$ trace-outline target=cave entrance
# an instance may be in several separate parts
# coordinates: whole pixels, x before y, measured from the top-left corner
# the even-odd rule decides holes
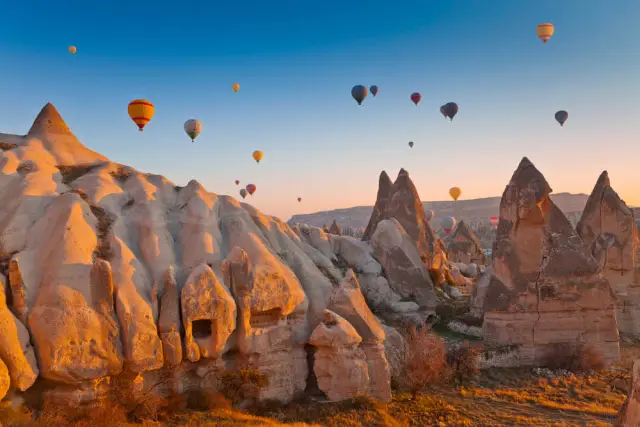
[[[207,319],[201,319],[192,321],[192,334],[194,338],[209,338],[212,334],[212,329],[211,320]]]

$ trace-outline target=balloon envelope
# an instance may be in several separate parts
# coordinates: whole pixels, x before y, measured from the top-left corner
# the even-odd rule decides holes
[[[491,216],[490,219],[490,221],[493,227],[497,227],[499,221],[499,217],[495,216]]]
[[[368,92],[367,88],[361,85],[357,85],[352,88],[351,92],[352,96],[360,106],[368,94]]]
[[[429,221],[433,218],[435,214],[433,210],[431,210],[429,209],[425,211],[425,216],[427,221]]]
[[[298,202],[301,202],[302,198],[300,197],[297,198]]]
[[[440,112],[446,120],[447,117],[447,114],[446,114],[444,105],[440,107]]]
[[[411,141],[407,144],[412,148],[414,146],[414,142],[412,141]]]
[[[74,46],[69,46],[69,48],[68,49],[71,54],[75,54],[77,52],[77,48]]]
[[[256,191],[256,186],[253,184],[248,184],[246,187],[247,192],[251,195]]]
[[[444,112],[447,115],[445,116],[450,118],[450,120],[453,120],[458,111],[458,106],[457,104],[453,102],[449,102],[443,106]]]
[[[155,109],[153,104],[147,100],[137,99],[138,100],[131,101],[128,106],[128,113],[130,117],[136,124],[141,132],[146,125],[147,125],[154,115]]]
[[[376,85],[372,85],[370,88],[370,90],[371,94],[375,97],[377,94],[379,90],[379,89]]]
[[[452,200],[456,200],[460,197],[461,193],[461,189],[458,187],[452,187],[449,191],[450,196],[454,199]]]
[[[184,124],[184,129],[187,134],[192,140],[192,142],[193,142],[201,132],[202,128],[202,125],[200,121],[195,119],[189,119],[191,120],[187,120]]]
[[[238,92],[240,88],[240,84],[236,83],[235,82],[232,86],[232,88],[234,92]]]
[[[245,198],[247,194],[247,190],[243,188],[242,190],[241,188],[239,192],[240,194],[243,199]]]
[[[453,217],[446,217],[442,220],[441,225],[446,233],[448,233],[455,227],[456,223],[456,219]]]
[[[542,23],[537,26],[536,31],[537,36],[545,43],[550,39],[554,32],[554,26],[550,23]]]
[[[555,118],[556,120],[562,127],[564,123],[568,118],[568,114],[566,111],[562,110],[557,112],[556,111]]]
[[[263,152],[259,150],[255,150],[252,155],[255,161],[259,163],[262,159],[264,157],[264,153]]]
[[[239,180],[235,180],[235,184],[238,185],[239,185],[240,181]]]
[[[421,94],[416,92],[417,93],[413,93],[410,98],[413,103],[417,106],[421,99]]]

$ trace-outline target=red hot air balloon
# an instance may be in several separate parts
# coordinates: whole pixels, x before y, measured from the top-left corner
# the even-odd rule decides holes
[[[235,184],[238,185],[239,185],[240,181],[239,180],[235,180]]]
[[[499,217],[495,216],[491,216],[490,219],[491,225],[495,228],[496,228],[499,222]]]
[[[413,93],[410,98],[413,103],[417,106],[421,99],[421,94],[416,92],[417,93]]]
[[[256,190],[256,186],[253,184],[248,184],[246,187],[247,192],[251,195],[253,195]]]

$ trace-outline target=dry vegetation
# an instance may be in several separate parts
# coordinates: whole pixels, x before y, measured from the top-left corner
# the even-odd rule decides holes
[[[630,381],[629,374],[613,371],[602,371],[597,373],[547,379],[535,374],[530,369],[494,369],[481,372],[472,379],[467,379],[464,386],[458,388],[448,384],[427,387],[424,393],[412,399],[410,393],[396,393],[391,403],[385,405],[363,398],[337,403],[326,403],[307,400],[294,402],[284,407],[266,403],[252,407],[245,411],[233,409],[231,402],[221,394],[213,392],[168,399],[149,399],[133,414],[129,406],[112,402],[89,411],[72,411],[67,408],[48,406],[39,414],[13,410],[7,407],[0,409],[0,421],[3,426],[97,426],[223,426],[371,426],[491,425],[496,426],[526,425],[545,426],[611,425],[626,396]],[[623,361],[631,360],[639,350],[635,348],[626,348],[623,352]],[[245,379],[256,386],[265,383],[263,378]],[[240,378],[235,377],[226,380],[230,384],[246,383]],[[236,392],[229,390],[228,397]]]

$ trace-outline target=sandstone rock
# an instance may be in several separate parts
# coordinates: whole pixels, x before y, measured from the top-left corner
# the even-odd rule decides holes
[[[31,346],[29,333],[25,327],[8,308],[6,304],[5,285],[6,280],[4,276],[0,274],[0,360],[4,361],[8,369],[12,384],[19,390],[24,391],[33,385],[39,373],[33,347]]]
[[[468,226],[464,220],[461,220],[456,227],[449,240],[447,246],[447,257],[449,261],[467,264],[474,263],[483,265],[487,263],[486,256],[485,256],[480,243],[476,235]]]
[[[319,387],[327,396],[330,400],[335,401],[343,400],[367,393],[369,385],[369,375],[365,354],[358,346],[362,340],[354,328],[344,318],[326,309],[324,322],[317,326],[310,337],[309,343],[316,348],[314,366],[314,372],[317,378]]]
[[[607,172],[605,170],[600,176],[589,198],[577,227],[577,231],[592,254],[599,264],[601,274],[607,279],[618,296],[621,303],[618,308],[617,314],[618,326],[621,332],[640,336],[640,283],[638,275],[637,255],[638,247],[638,234],[633,210],[627,207],[611,187]]]
[[[4,398],[8,391],[10,387],[10,382],[11,382],[9,374],[7,367],[4,362],[0,358],[0,401]]]
[[[640,425],[640,360],[635,360],[633,365],[632,372],[631,388],[629,390],[627,398],[618,412],[614,425],[618,427],[635,427]]]
[[[186,357],[193,362],[197,361],[201,358],[216,358],[220,356],[228,338],[235,329],[236,323],[236,305],[234,300],[226,289],[218,280],[210,267],[205,264],[201,265],[193,269],[182,290],[181,298],[182,312],[182,320],[185,331],[185,339]]]
[[[26,291],[20,270],[17,256],[14,257],[9,264],[9,281],[12,299],[12,311],[23,324],[26,324],[28,316],[28,309]]]
[[[334,220],[331,225],[329,229],[329,233],[333,235],[340,235],[342,231],[338,224],[337,224],[336,220]]]
[[[376,200],[371,217],[362,237],[362,241],[369,241],[373,235],[378,223],[383,219],[387,219],[386,214],[387,207],[392,194],[392,186],[393,184],[386,172],[382,171],[379,177],[379,185]]]
[[[164,293],[161,300],[161,307],[158,328],[163,347],[163,355],[165,363],[170,366],[176,365],[181,362],[183,357],[182,348],[180,314],[180,295],[174,273],[173,266],[166,271],[164,285]]]
[[[372,397],[382,401],[391,401],[390,368],[384,352],[384,342],[386,335],[380,324],[369,308],[361,292],[359,283],[353,271],[349,269],[340,285],[333,292],[329,309],[338,314],[350,323],[355,329],[363,340],[360,346],[364,352],[367,360],[370,380],[370,392]]]
[[[403,337],[398,330],[390,326],[382,324],[382,327],[385,332],[386,338],[384,345],[386,358],[388,361],[390,368],[392,381],[396,384],[401,384],[403,372],[403,368],[405,357],[405,342]]]
[[[485,300],[487,291],[493,275],[493,271],[491,267],[488,267],[482,274],[475,283],[471,296],[471,315],[479,319],[482,319],[484,315]]]
[[[500,223],[493,249],[493,276],[486,294],[483,334],[488,341],[501,345],[522,345],[522,363],[542,363],[551,343],[582,341],[599,351],[607,363],[619,359],[618,331],[615,316],[615,296],[607,280],[598,274],[598,265],[567,219],[550,198],[551,189],[542,174],[524,157],[503,194],[500,209]]]
[[[411,237],[406,232],[395,218],[379,222],[371,242],[374,252],[374,256],[383,267],[391,289],[403,298],[413,300],[421,307],[429,309],[435,309],[436,299],[432,281],[422,262]]]

